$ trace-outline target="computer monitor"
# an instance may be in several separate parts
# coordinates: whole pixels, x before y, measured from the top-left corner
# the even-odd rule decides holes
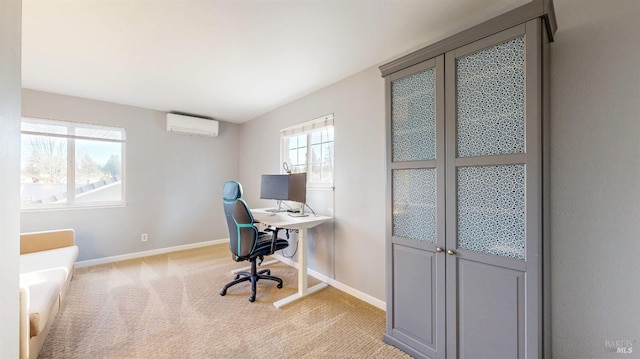
[[[306,173],[298,173],[294,174],[288,174],[266,175],[261,175],[261,187],[260,198],[265,199],[294,201],[302,204],[302,211],[306,200]]]

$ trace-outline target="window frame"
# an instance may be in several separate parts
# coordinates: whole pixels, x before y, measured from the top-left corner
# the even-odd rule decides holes
[[[21,212],[51,211],[121,207],[126,207],[126,128],[63,120],[22,116],[21,121],[21,148],[24,135],[41,136],[47,138],[54,138],[66,140],[66,191],[67,195],[64,201],[52,203],[24,203],[21,198]],[[77,201],[76,186],[76,170],[77,166],[76,157],[76,140],[85,141],[120,143],[120,201],[93,201],[89,202]],[[120,138],[111,138],[88,134],[76,134],[77,130],[84,131],[91,130],[114,134]],[[64,128],[67,133],[47,132],[46,126]],[[44,125],[42,130],[37,129],[38,125]],[[22,153],[21,155],[21,178],[22,176]],[[29,125],[34,125],[37,127],[29,129]]]
[[[280,130],[280,161],[283,165],[280,173],[285,173],[284,162],[291,169],[293,174],[298,172],[292,170],[293,165],[289,164],[289,139],[294,136],[306,135],[306,152],[305,171],[307,174],[307,188],[320,188],[333,189],[335,185],[335,136],[334,117],[332,113],[319,118]],[[324,162],[314,163],[312,160],[312,146],[317,144],[312,144],[311,137],[312,133],[330,128],[332,129],[332,139],[329,141],[322,141],[319,143],[321,147],[329,142],[331,145],[330,155],[331,177],[331,182],[323,182],[313,181],[313,176],[311,168],[314,164],[319,164],[321,167]],[[298,146],[296,149],[305,148]]]

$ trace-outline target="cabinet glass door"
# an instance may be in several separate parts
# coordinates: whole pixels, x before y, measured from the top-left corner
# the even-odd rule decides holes
[[[445,293],[444,258],[440,252],[445,243],[444,229],[444,55],[391,75],[387,80],[387,90],[390,94],[388,112],[390,120],[388,127],[388,171],[389,219],[392,225],[388,227],[389,246],[388,250],[392,257],[391,265],[387,269],[392,278],[388,286],[387,305],[387,332],[384,339],[393,342],[410,343],[412,348],[431,358],[444,357],[445,353],[444,309]]]
[[[526,305],[525,301],[527,242],[527,219],[532,203],[528,203],[528,197],[537,182],[530,180],[530,169],[535,168],[539,155],[536,151],[535,127],[539,121],[535,113],[528,112],[527,101],[535,101],[537,96],[529,91],[526,80],[527,68],[535,63],[527,49],[529,38],[524,24],[447,53],[447,242],[447,352],[447,356],[465,358],[488,357],[520,358],[524,356],[525,324],[524,320]]]
[[[391,82],[392,118],[392,148],[393,162],[406,161],[432,160],[436,158],[436,74],[435,68],[430,68]]]
[[[519,37],[459,58],[455,59],[456,79],[456,101],[457,129],[456,148],[458,157],[465,157],[519,153],[523,153],[525,148],[525,88],[524,35]]]
[[[486,156],[525,153],[525,71],[524,34],[510,40],[455,59],[456,79],[456,150],[458,158],[480,157],[486,165],[462,167],[457,167],[457,232],[458,248],[524,260],[524,231],[525,227],[524,188],[525,166],[500,164],[500,160]]]
[[[392,171],[393,219],[392,230],[393,236],[432,243],[436,243],[436,170],[432,168],[424,168],[420,169],[400,169]]]

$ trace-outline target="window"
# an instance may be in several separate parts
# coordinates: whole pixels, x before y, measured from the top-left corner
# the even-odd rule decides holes
[[[21,127],[21,209],[38,209],[120,205],[124,205],[124,188],[123,184],[124,172],[123,160],[125,152],[125,129],[78,123],[30,118],[22,118]]]
[[[334,136],[333,115],[327,115],[327,116],[285,129],[281,131],[282,162],[286,162],[292,173],[307,172],[308,187],[332,187],[334,182]]]

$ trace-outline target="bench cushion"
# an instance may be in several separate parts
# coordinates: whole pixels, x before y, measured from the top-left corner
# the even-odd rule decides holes
[[[78,255],[79,249],[76,245],[66,247],[24,254],[20,255],[20,272],[21,274],[56,268],[64,268],[66,271],[65,280],[71,275]]]
[[[59,295],[65,282],[66,272],[63,268],[57,268],[55,269],[26,273],[20,275],[20,287],[25,290],[28,300],[28,310],[30,326],[30,338],[40,334],[46,325],[52,312],[59,307]]]
[[[71,279],[73,273],[74,265],[78,255],[78,246],[70,246],[61,248],[25,254],[20,255],[20,287],[24,290],[28,300],[28,308],[30,332],[30,338],[40,334],[49,320],[50,315],[60,306],[60,295],[67,281]]]

